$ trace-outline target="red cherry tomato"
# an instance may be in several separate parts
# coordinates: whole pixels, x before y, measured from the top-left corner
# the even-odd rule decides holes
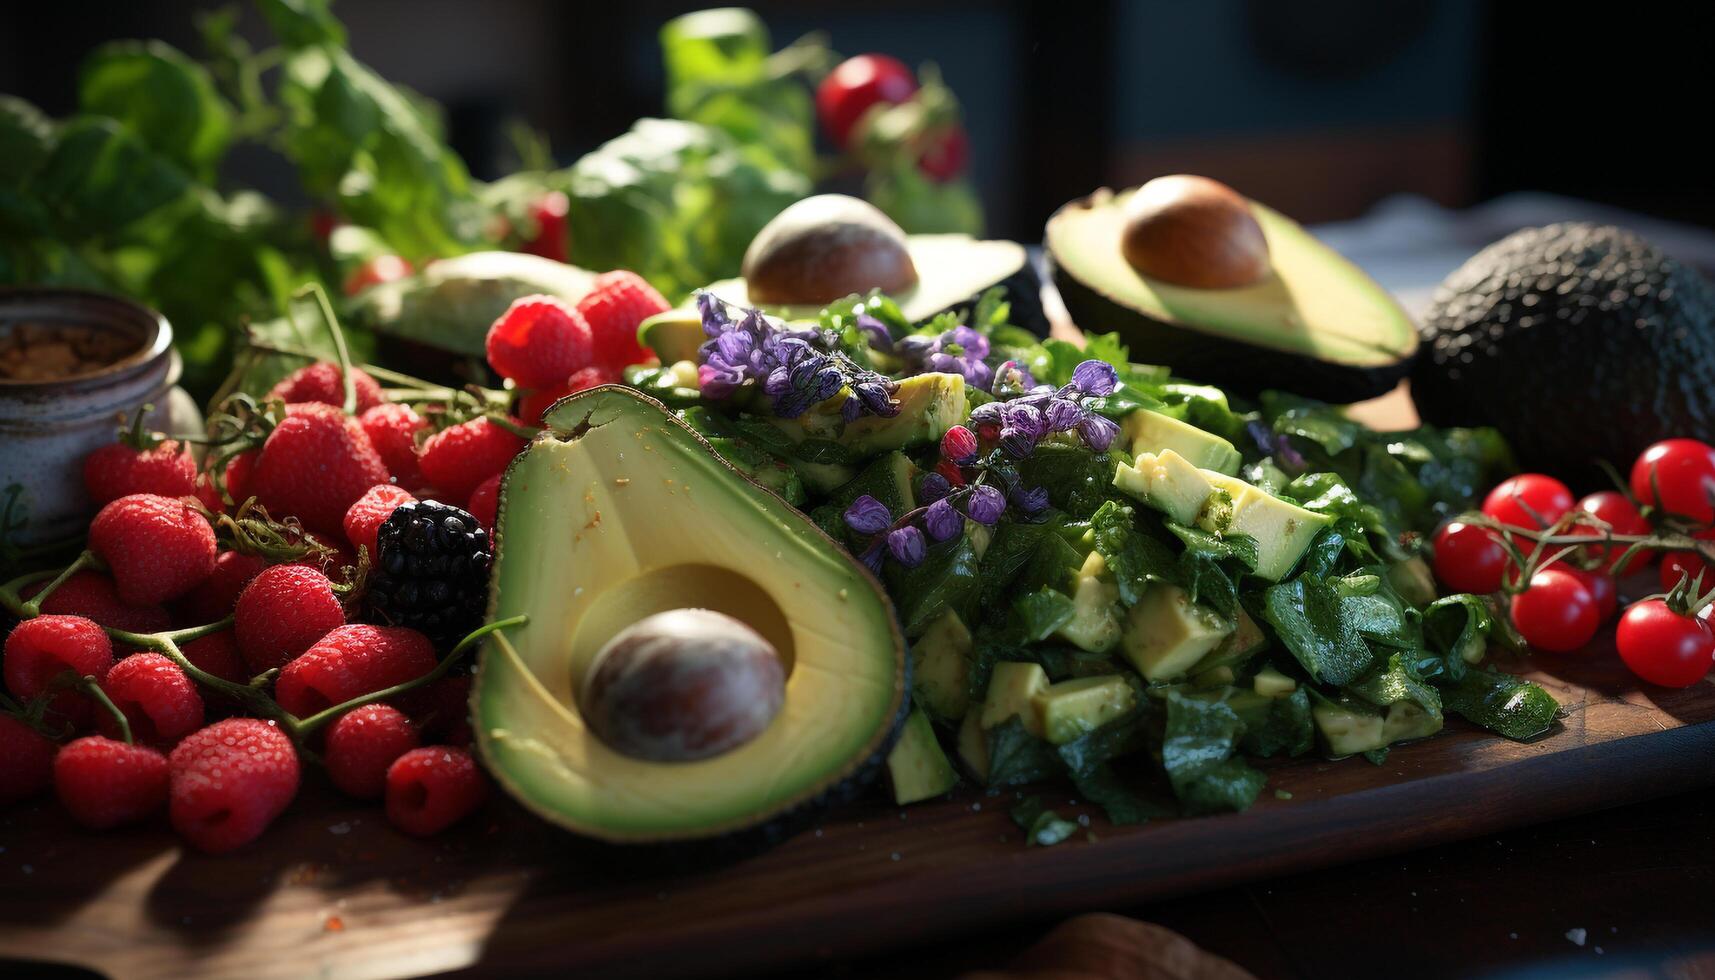
[[[344,291],[347,296],[354,296],[376,285],[409,277],[414,272],[411,263],[399,256],[390,254],[377,256],[366,261],[351,273],[344,284]]]
[[[853,129],[859,120],[872,106],[882,103],[891,105],[908,101],[919,89],[916,77],[910,68],[895,58],[879,54],[865,54],[848,59],[837,66],[821,82],[816,91],[817,110],[824,129],[834,144],[842,149],[847,148]]]
[[[964,128],[956,125],[932,135],[928,140],[926,148],[918,162],[919,170],[933,181],[943,182],[953,180],[965,171],[969,156],[969,140]]]
[[[1433,566],[1437,578],[1451,590],[1482,595],[1496,592],[1501,588],[1503,574],[1507,564],[1507,555],[1495,533],[1486,528],[1455,521],[1444,526],[1435,536]]]
[[[1652,504],[1665,511],[1704,524],[1715,521],[1715,447],[1697,440],[1680,438],[1662,441],[1651,446],[1637,459],[1631,473],[1632,492],[1637,499]]]
[[[1578,502],[1577,509],[1608,523],[1614,535],[1647,535],[1653,529],[1629,498],[1616,491],[1603,491],[1586,496]],[[1603,559],[1602,568],[1611,570],[1626,550],[1623,546],[1604,546],[1593,550],[1600,553]],[[1652,558],[1649,552],[1640,552],[1632,557],[1621,574],[1628,575],[1637,573],[1647,567]],[[1597,534],[1596,529],[1581,526],[1579,533]]]
[[[1566,568],[1583,583],[1596,605],[1599,625],[1609,622],[1618,611],[1618,595],[1615,580],[1610,574],[1601,570],[1586,571],[1581,569]]]
[[[1668,552],[1663,558],[1660,570],[1660,580],[1664,591],[1670,591],[1679,585],[1682,580],[1689,579],[1695,580],[1701,573],[1702,577],[1701,585],[1704,591],[1715,588],[1715,569],[1711,569],[1698,553],[1690,551]]]
[[[567,216],[569,209],[569,199],[565,193],[555,190],[546,194],[531,204],[530,213],[537,229],[535,236],[522,246],[522,251],[560,262],[567,262],[569,258],[569,242],[567,228]]]
[[[1511,600],[1512,619],[1520,634],[1531,646],[1541,650],[1561,653],[1574,651],[1592,641],[1601,623],[1596,600],[1579,576],[1568,569],[1548,568],[1539,571],[1532,577],[1527,589]]]
[[[1674,612],[1662,599],[1650,599],[1632,605],[1622,618],[1617,633],[1617,647],[1622,659],[1633,673],[1647,682],[1665,687],[1681,688],[1690,686],[1704,677],[1715,663],[1715,635],[1707,623]]]
[[[1484,514],[1505,525],[1532,530],[1539,530],[1553,524],[1573,508],[1575,499],[1567,486],[1553,477],[1540,474],[1523,474],[1509,479],[1496,486],[1487,497],[1482,509]]]

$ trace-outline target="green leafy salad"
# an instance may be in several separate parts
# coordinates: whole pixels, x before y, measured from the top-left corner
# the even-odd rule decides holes
[[[1132,360],[1115,335],[1093,335],[1083,348],[1014,328],[998,289],[969,309],[912,325],[885,296],[855,297],[824,309],[818,322],[783,322],[698,294],[704,338],[696,360],[632,370],[628,380],[671,406],[726,459],[803,510],[882,579],[912,647],[914,705],[938,730],[937,740],[894,750],[935,753],[945,777],[911,793],[915,799],[950,788],[955,755],[967,777],[992,788],[1063,779],[1120,825],[1162,814],[1245,810],[1266,784],[1255,759],[1312,754],[1382,760],[1392,743],[1434,735],[1449,712],[1515,740],[1543,734],[1559,708],[1542,688],[1483,665],[1497,622],[1482,597],[1438,595],[1417,543],[1442,517],[1463,511],[1511,465],[1507,445],[1490,429],[1369,430],[1332,407],[1271,391],[1253,405]],[[1065,838],[1070,823],[1026,800],[1017,816],[1039,843]]]

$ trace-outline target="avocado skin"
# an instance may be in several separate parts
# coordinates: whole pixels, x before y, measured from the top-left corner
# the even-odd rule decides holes
[[[1411,372],[1412,358],[1374,368],[1337,364],[1285,351],[1256,346],[1163,321],[1105,295],[1075,278],[1055,261],[1052,249],[1043,249],[1053,283],[1074,323],[1087,332],[1118,332],[1136,360],[1169,366],[1176,375],[1225,389],[1231,393],[1253,396],[1266,389],[1286,389],[1314,399],[1339,404],[1361,401],[1388,393]],[[1090,206],[1086,198],[1070,203],[1065,208]]]
[[[1610,226],[1564,223],[1520,231],[1482,250],[1442,282],[1421,327],[1424,352],[1412,378],[1412,393],[1424,421],[1439,425],[1493,424],[1510,440],[1522,465],[1576,477],[1592,475],[1596,459],[1623,467],[1652,442],[1674,436],[1708,437],[1715,432],[1715,286],[1693,269],[1683,266],[1631,232]]]

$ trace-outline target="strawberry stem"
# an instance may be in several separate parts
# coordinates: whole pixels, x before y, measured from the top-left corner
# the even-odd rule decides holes
[[[56,590],[78,572],[86,568],[100,566],[100,560],[90,551],[84,550],[72,563],[62,570],[38,592],[28,600],[22,602],[23,610],[19,618],[33,618],[40,614],[42,604]]]
[[[101,687],[94,676],[87,675],[78,680],[77,689],[93,700],[112,717],[119,731],[122,741],[128,745],[134,744],[132,730],[127,716],[114,703]]]

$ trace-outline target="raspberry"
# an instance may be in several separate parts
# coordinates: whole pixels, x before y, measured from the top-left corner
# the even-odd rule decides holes
[[[0,806],[32,798],[50,786],[56,745],[20,719],[11,715],[0,714]]]
[[[417,457],[415,434],[428,426],[427,422],[407,404],[388,403],[367,410],[359,417],[359,423],[396,482],[414,489],[422,484],[422,476]]]
[[[186,447],[174,440],[165,440],[149,449],[140,451],[124,443],[115,443],[97,448],[85,458],[83,470],[84,483],[93,503],[99,507],[124,496],[146,493],[176,498],[196,493],[196,466]]]
[[[307,528],[340,536],[345,512],[372,485],[389,482],[390,474],[358,422],[337,409],[319,404],[297,404],[288,407],[288,417],[270,433],[249,482],[249,489],[277,520],[296,515]]]
[[[565,388],[567,395],[602,385],[623,383],[623,372],[621,368],[607,365],[593,365],[572,374],[566,381]]]
[[[235,718],[217,722],[184,738],[169,756],[170,780],[169,815],[176,832],[204,852],[217,853],[233,850],[257,838],[290,802],[297,790],[300,773],[299,761],[290,739],[270,723],[255,719]]]
[[[236,503],[243,504],[251,495],[250,483],[254,473],[256,464],[260,457],[260,450],[253,449],[235,455],[227,462],[224,473],[224,479],[227,493]]]
[[[183,736],[203,726],[204,704],[195,685],[175,663],[160,653],[143,652],[126,657],[113,666],[101,682],[101,688],[129,722],[134,742],[171,747]],[[119,737],[118,724],[108,712],[97,718],[99,730],[110,737]]]
[[[224,680],[236,683],[246,683],[249,679],[239,653],[237,643],[233,630],[222,630],[181,645],[180,651],[190,663],[201,670]],[[208,700],[210,706],[219,699],[219,695],[210,694]]]
[[[77,572],[56,588],[41,604],[41,611],[48,614],[80,616],[94,621],[99,625],[136,633],[150,633],[163,631],[171,628],[171,618],[164,607],[156,605],[127,605],[119,597],[112,578],[97,572],[84,570]],[[26,598],[32,597],[47,584],[38,583],[23,590]]]
[[[419,458],[423,475],[450,500],[466,501],[476,486],[489,477],[502,471],[525,445],[524,439],[484,418],[478,418],[451,427],[430,437],[425,443]]]
[[[386,774],[386,811],[389,821],[407,834],[424,837],[436,834],[469,815],[483,802],[487,792],[486,780],[470,753],[464,749],[446,746],[433,746],[409,750],[392,763]]]
[[[335,721],[327,733],[323,757],[330,780],[346,794],[362,799],[379,799],[385,791],[388,769],[395,760],[420,744],[416,728],[402,712],[386,704],[361,705]]]
[[[255,674],[285,665],[345,621],[344,611],[325,573],[300,565],[282,565],[268,568],[256,576],[240,595],[235,608],[235,632],[238,648],[248,668]]]
[[[435,651],[427,637],[410,628],[351,624],[333,630],[283,668],[275,683],[275,697],[281,707],[302,719],[334,705],[420,677],[436,667]]]
[[[150,605],[183,596],[207,578],[213,570],[216,557],[216,541],[212,527],[195,509],[176,499],[149,494],[137,494],[119,498],[105,505],[90,524],[88,547],[106,563],[112,574],[120,599],[131,605]]]
[[[203,625],[219,621],[232,614],[238,597],[251,580],[268,565],[264,559],[234,551],[224,551],[217,556],[213,570],[205,580],[177,603],[175,609],[178,621],[188,626]]]
[[[280,381],[268,392],[267,399],[281,401],[290,404],[318,403],[340,408],[344,403],[343,377],[338,364],[331,362],[318,362],[299,369]],[[353,368],[353,382],[356,393],[356,409],[360,413],[383,403],[384,396],[378,383],[361,369]]]
[[[596,276],[591,292],[578,301],[577,308],[589,325],[592,336],[595,361],[616,369],[650,360],[654,355],[638,342],[638,331],[643,319],[669,310],[670,306],[661,294],[637,274],[627,270],[616,270]]]
[[[351,506],[344,519],[345,535],[355,549],[366,549],[372,564],[377,556],[376,535],[380,526],[399,505],[417,501],[408,490],[389,484],[380,484],[371,488]]]
[[[54,682],[69,671],[74,677],[94,676],[98,681],[104,678],[114,663],[112,646],[107,636],[97,624],[83,616],[41,615],[15,626],[6,639],[3,650],[3,674],[6,687],[17,699],[31,699],[48,693]],[[53,694],[48,710],[80,728],[88,725],[95,706],[86,696],[74,690],[61,690]]]
[[[470,692],[472,679],[470,675],[447,675],[423,687],[409,692],[398,699],[398,704],[418,726],[425,739],[432,744],[457,741],[446,737],[468,726]]]
[[[486,480],[473,491],[465,509],[482,524],[484,528],[492,534],[497,515],[499,489],[503,474],[496,474]]]
[[[168,761],[159,751],[142,745],[133,745],[98,735],[76,739],[60,749],[53,761],[53,781],[57,796],[74,821],[89,829],[107,829],[139,821],[155,813],[166,802],[169,784]]]
[[[978,442],[975,433],[964,425],[953,425],[943,435],[940,448],[942,457],[946,460],[958,465],[966,465],[973,461],[978,450]]]
[[[496,372],[523,387],[538,388],[551,386],[591,361],[591,328],[578,312],[556,298],[542,294],[519,298],[491,325],[486,338],[486,354],[490,365]]]

